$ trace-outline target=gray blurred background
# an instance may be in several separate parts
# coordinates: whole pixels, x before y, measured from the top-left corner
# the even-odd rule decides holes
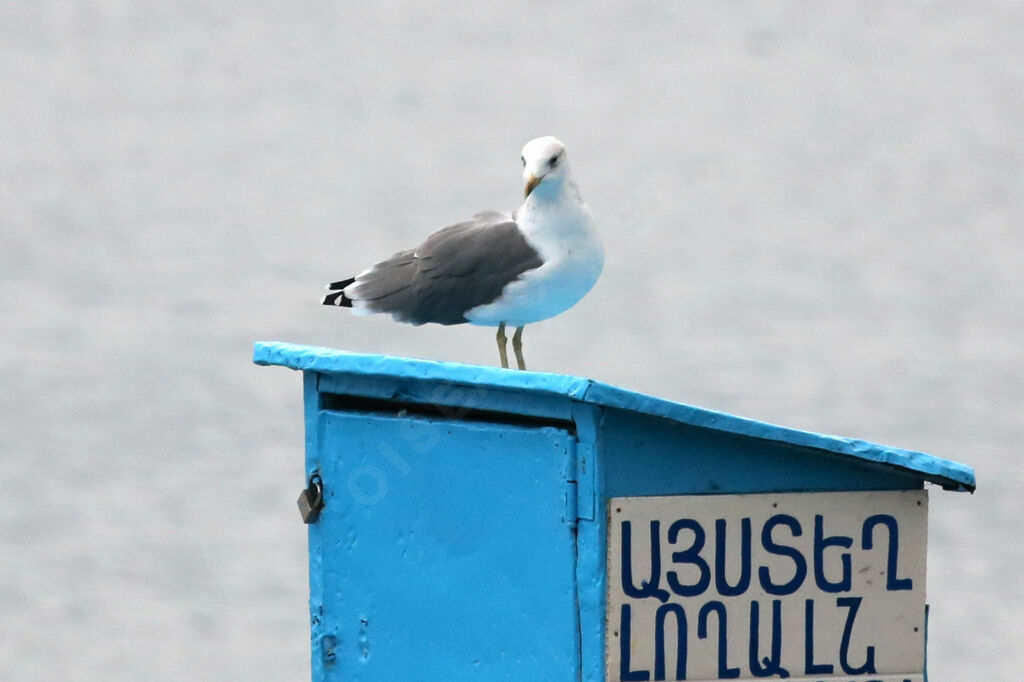
[[[976,496],[932,490],[929,574],[931,680],[1018,682],[1024,662],[1021,442],[1024,407],[1024,124],[1024,4],[1017,2],[815,2],[505,3],[485,5],[385,2],[361,9],[340,3],[5,0],[0,7],[0,678],[6,680],[308,680],[305,533],[293,502],[303,481],[299,374],[250,364],[253,340],[276,340],[494,365],[493,331],[469,326],[412,328],[316,305],[323,286],[480,209],[515,207],[521,196],[519,149],[531,137],[554,133],[566,142],[581,189],[598,219],[609,253],[603,279],[576,309],[526,330],[526,356],[533,369],[587,376],[676,400],[796,427],[868,439],[965,461],[978,469]]]

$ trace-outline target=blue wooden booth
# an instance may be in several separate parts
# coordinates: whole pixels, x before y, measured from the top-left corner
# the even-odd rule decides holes
[[[262,342],[255,346],[254,361],[303,371],[305,411],[305,479],[299,503],[308,526],[313,680],[475,680],[652,680],[665,679],[924,680],[924,556],[928,483],[953,491],[974,491],[974,471],[968,466],[911,451],[776,426],[651,397],[587,379]]]

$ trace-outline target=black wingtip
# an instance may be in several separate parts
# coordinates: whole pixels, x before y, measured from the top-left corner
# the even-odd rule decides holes
[[[353,301],[345,295],[343,291],[336,291],[323,297],[321,301],[322,305],[333,306],[347,307],[351,308]]]
[[[334,282],[327,285],[327,289],[332,291],[341,290],[345,288],[351,284],[355,281],[354,277],[343,280]]]

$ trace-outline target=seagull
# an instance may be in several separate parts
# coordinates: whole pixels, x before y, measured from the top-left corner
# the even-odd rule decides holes
[[[354,276],[328,284],[329,294],[322,299],[323,305],[348,307],[356,314],[390,313],[396,321],[418,325],[433,323],[444,325],[468,324],[497,327],[496,339],[502,368],[508,368],[506,327],[514,327],[512,346],[519,370],[526,369],[521,347],[524,326],[558,315],[576,304],[595,284],[603,269],[604,251],[591,214],[572,177],[564,144],[548,135],[527,142],[522,151],[524,203],[510,214],[498,211],[479,212],[470,219],[439,230],[414,249],[401,251]]]

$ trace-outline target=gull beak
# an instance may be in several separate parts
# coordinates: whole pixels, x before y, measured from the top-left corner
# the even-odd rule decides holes
[[[528,177],[527,182],[525,187],[525,191],[524,198],[528,197],[531,193],[541,181],[543,179],[537,177],[531,173]]]

